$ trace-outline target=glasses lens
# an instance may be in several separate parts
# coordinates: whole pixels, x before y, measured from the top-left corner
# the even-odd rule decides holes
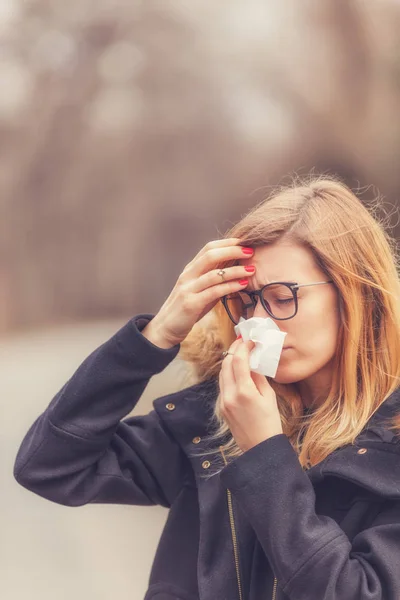
[[[254,311],[254,305],[250,296],[244,292],[239,292],[228,295],[226,298],[226,305],[231,318],[235,323],[238,323],[241,317],[245,319],[249,318],[253,315]]]
[[[288,286],[280,284],[273,284],[265,289],[263,293],[263,299],[272,316],[277,319],[287,319],[295,316],[295,299],[292,291]],[[246,292],[237,292],[226,296],[226,305],[232,319],[235,323],[239,322],[240,318],[248,319],[254,316],[255,307],[251,298]]]
[[[273,284],[265,289],[263,293],[263,299],[273,316],[278,319],[287,319],[293,317],[295,313],[295,301],[293,293],[290,287],[280,284]]]

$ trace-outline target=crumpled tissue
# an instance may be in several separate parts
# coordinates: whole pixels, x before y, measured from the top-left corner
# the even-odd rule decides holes
[[[240,321],[234,328],[236,335],[242,334],[243,341],[251,341],[255,342],[255,346],[250,353],[250,370],[269,377],[275,377],[282,352],[284,340],[287,334],[281,331],[274,321],[270,318],[253,317],[246,320],[241,317]]]

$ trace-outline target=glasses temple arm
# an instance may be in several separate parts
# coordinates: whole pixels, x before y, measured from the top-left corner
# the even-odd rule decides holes
[[[292,287],[297,288],[311,286],[325,284],[329,283],[333,283],[333,281],[331,279],[330,281],[320,282],[305,284],[296,284]]]

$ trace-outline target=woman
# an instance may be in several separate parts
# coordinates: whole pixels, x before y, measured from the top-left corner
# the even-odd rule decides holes
[[[400,288],[394,243],[377,220],[346,186],[332,178],[319,178],[278,190],[243,217],[223,239],[208,243],[184,269],[169,297],[156,315],[138,314],[88,357],[33,424],[19,447],[14,474],[20,485],[52,501],[71,507],[89,503],[158,504],[171,509],[153,563],[146,600],[285,600],[398,600],[400,596],[400,360]],[[234,326],[239,317],[270,317],[287,335],[276,376],[270,379],[249,370],[249,355],[254,344],[235,337]],[[195,365],[200,382],[176,393],[156,399],[152,413],[126,418],[141,396],[150,378],[168,365],[179,353]]]

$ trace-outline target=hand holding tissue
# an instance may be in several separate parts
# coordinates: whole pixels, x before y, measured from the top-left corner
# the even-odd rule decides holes
[[[271,318],[252,318],[247,320],[241,319],[235,327],[235,331],[242,334],[242,339],[235,340],[231,345],[229,355],[222,363],[219,378],[221,414],[224,418],[238,446],[244,453],[266,439],[284,433],[276,394],[266,376],[275,377],[286,333],[280,331]]]
[[[241,318],[239,322],[234,328],[236,335],[242,334],[243,341],[252,341],[256,344],[250,354],[250,370],[269,377],[275,377],[282,352],[284,340],[287,334],[281,331],[271,318],[265,318],[253,317],[246,320]]]

